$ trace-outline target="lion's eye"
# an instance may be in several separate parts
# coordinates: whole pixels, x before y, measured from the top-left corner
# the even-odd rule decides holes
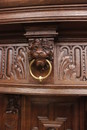
[[[34,46],[34,50],[37,50],[38,46]]]
[[[48,48],[45,46],[43,46],[44,51],[46,49]]]

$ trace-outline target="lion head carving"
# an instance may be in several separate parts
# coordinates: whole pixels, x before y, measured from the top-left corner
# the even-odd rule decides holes
[[[29,60],[35,59],[36,66],[43,66],[41,67],[45,66],[46,62],[46,58],[47,59],[51,61],[53,60],[53,46],[52,42],[47,39],[42,39],[44,38],[40,39],[36,39],[29,44]]]

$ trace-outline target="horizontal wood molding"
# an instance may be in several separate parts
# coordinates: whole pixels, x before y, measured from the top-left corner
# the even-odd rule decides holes
[[[87,88],[81,87],[75,88],[72,86],[71,88],[69,85],[69,88],[58,88],[56,89],[52,88],[54,89],[50,88],[52,89],[48,88],[45,88],[45,85],[44,88],[40,88],[40,86],[36,88],[35,87],[34,85],[31,85],[31,87],[24,85],[24,87],[19,85],[15,85],[11,84],[7,85],[3,84],[5,85],[0,85],[0,93],[16,94],[31,95],[45,95],[52,96],[50,95],[57,96],[71,96],[69,95],[74,96],[86,96],[87,94]],[[53,85],[52,87],[54,87]]]
[[[42,5],[51,5],[64,4],[82,4],[87,3],[87,1],[85,0],[75,0],[77,1],[69,0],[64,0],[66,1],[62,0],[36,0],[38,1],[34,0],[0,0],[0,8],[16,7],[25,6],[29,6]]]
[[[62,21],[60,22],[65,21],[87,21],[87,7],[86,3],[84,6],[84,4],[80,5],[79,4],[77,5],[58,5],[44,6],[40,6],[24,7],[14,8],[0,9],[0,24],[4,24],[19,23],[28,23],[45,22],[51,22]]]

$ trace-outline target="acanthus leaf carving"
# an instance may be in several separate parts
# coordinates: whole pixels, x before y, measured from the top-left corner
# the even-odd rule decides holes
[[[0,61],[0,67],[1,65],[0,69],[1,67],[0,72],[0,76],[1,74],[0,81],[4,82],[3,81],[11,82],[9,81],[14,82],[16,80],[18,81],[22,79],[25,80],[26,80],[27,76],[26,77],[27,73],[26,75],[27,70],[26,72],[27,68],[27,54],[26,56],[27,50],[27,45],[28,47],[27,43],[25,46],[21,44],[19,45],[8,45],[10,44],[3,46],[5,45],[2,45],[0,47],[0,57],[2,57]]]
[[[79,42],[78,45],[76,45],[73,43],[70,45],[71,44],[67,45],[69,44],[65,45],[66,44],[57,45],[58,51],[58,56],[57,54],[58,58],[58,80],[65,80],[68,81],[66,80],[74,81],[72,80],[77,81],[86,81],[87,79],[87,47],[86,43],[83,45],[79,45]]]
[[[75,66],[70,59],[70,57],[68,56],[64,56],[66,57],[63,57],[62,61],[61,59],[60,70],[62,70],[60,74],[61,80],[72,80],[76,79],[76,67]]]
[[[20,48],[19,53],[16,57],[16,60],[14,64],[13,75],[14,75],[16,79],[25,79],[26,76],[25,75],[26,71],[25,73],[26,67],[25,69],[26,61],[26,55],[23,49],[21,49]]]

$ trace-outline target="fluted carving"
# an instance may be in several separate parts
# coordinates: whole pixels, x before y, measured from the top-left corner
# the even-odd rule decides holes
[[[27,43],[25,46],[21,44],[20,45],[16,44],[18,45],[12,45],[10,46],[9,44],[4,46],[1,45],[0,48],[0,80],[1,82],[5,81],[10,82],[10,81],[12,82],[16,80],[18,81],[22,79],[25,80],[26,80],[27,76],[27,71],[26,73],[27,67],[27,45],[28,47]]]
[[[57,46],[57,48],[58,54],[57,52],[58,60],[58,80],[69,80],[82,81],[86,81],[87,79],[87,45],[79,45],[79,44],[77,45],[73,44],[75,45],[70,44],[72,45],[61,45],[63,44]]]

